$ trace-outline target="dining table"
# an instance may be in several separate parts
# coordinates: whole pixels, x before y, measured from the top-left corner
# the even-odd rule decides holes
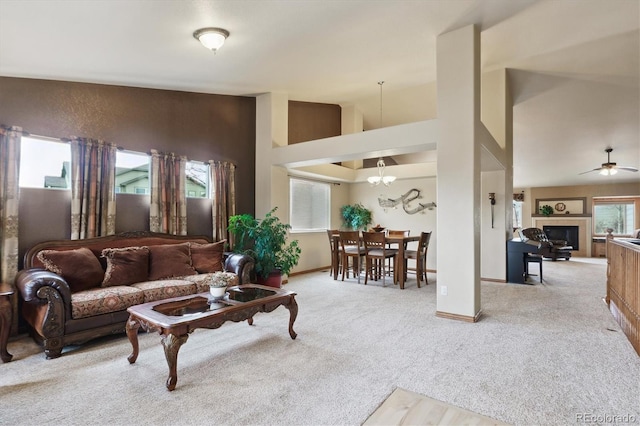
[[[404,289],[406,273],[406,263],[404,260],[404,253],[409,242],[416,242],[420,240],[420,235],[398,236],[387,236],[385,238],[385,243],[388,245],[397,245],[397,251],[398,249],[396,264],[399,288]],[[333,258],[333,274],[334,280],[337,280],[340,261],[339,257],[340,255],[339,250],[334,250],[332,254]],[[332,234],[332,238],[334,241],[336,247],[340,247],[340,238],[339,234]]]

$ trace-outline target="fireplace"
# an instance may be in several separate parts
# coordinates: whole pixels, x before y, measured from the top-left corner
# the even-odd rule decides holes
[[[551,240],[567,240],[567,245],[572,246],[574,251],[579,250],[579,226],[558,226],[544,225],[543,230],[547,236]]]

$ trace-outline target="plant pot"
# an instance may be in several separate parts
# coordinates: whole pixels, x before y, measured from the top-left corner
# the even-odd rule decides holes
[[[276,270],[269,273],[268,277],[264,278],[260,276],[257,277],[257,284],[269,286],[277,288],[281,288],[282,280],[282,275],[280,270]]]
[[[219,299],[224,297],[226,293],[226,286],[222,287],[210,286],[210,293],[213,297],[215,299]]]

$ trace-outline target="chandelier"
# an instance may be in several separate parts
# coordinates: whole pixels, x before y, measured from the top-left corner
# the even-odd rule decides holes
[[[378,175],[376,176],[371,176],[366,179],[372,185],[376,186],[382,183],[386,186],[389,186],[397,178],[394,176],[384,176],[385,163],[383,158],[379,158],[377,163]]]
[[[382,183],[386,186],[389,186],[397,178],[394,176],[384,176],[385,163],[383,158],[380,157],[377,162],[378,175],[369,177],[368,176],[367,180],[370,184],[376,186]],[[379,127],[382,128],[382,86],[384,83],[384,81],[379,81],[378,83],[380,87],[380,123]]]

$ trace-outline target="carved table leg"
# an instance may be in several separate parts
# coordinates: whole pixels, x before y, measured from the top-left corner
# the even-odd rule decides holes
[[[8,362],[12,359],[12,355],[6,351],[7,345],[12,319],[12,310],[11,303],[9,297],[0,296],[0,357],[3,362]]]
[[[289,333],[292,339],[296,339],[297,335],[297,334],[293,329],[293,324],[295,320],[297,317],[298,310],[298,306],[296,302],[294,297],[292,296],[290,299],[290,303],[284,306],[290,311]]]
[[[138,330],[140,327],[140,322],[134,316],[130,316],[125,325],[127,335],[132,346],[132,352],[127,358],[130,364],[134,364],[137,359],[139,351],[138,336]]]
[[[166,386],[169,391],[174,390],[177,382],[177,358],[178,352],[182,344],[186,342],[188,338],[188,334],[181,336],[176,336],[172,334],[162,336],[162,344],[164,348],[166,358],[169,368],[169,375],[166,382]]]

